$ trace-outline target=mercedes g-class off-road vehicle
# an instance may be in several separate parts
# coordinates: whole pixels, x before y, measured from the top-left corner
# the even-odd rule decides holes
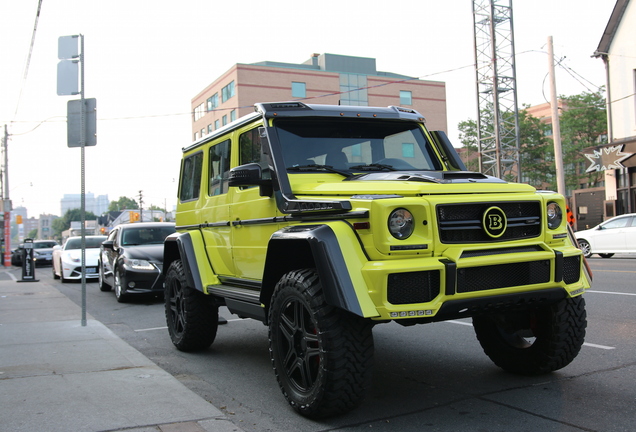
[[[557,193],[539,193],[526,184],[513,184],[475,172],[468,172],[443,132],[428,132],[422,115],[411,109],[309,105],[298,102],[256,104],[256,112],[227,125],[183,150],[176,220],[177,232],[166,239],[164,252],[165,310],[170,337],[178,350],[191,351],[208,348],[216,337],[219,306],[225,305],[232,314],[262,321],[269,329],[270,356],[279,386],[291,406],[302,415],[315,418],[346,412],[359,404],[370,383],[373,354],[372,326],[392,321],[408,325],[471,317],[477,339],[494,363],[507,371],[527,375],[547,373],[565,367],[576,357],[585,338],[586,316],[583,292],[590,287],[590,275],[563,216],[567,203]]]

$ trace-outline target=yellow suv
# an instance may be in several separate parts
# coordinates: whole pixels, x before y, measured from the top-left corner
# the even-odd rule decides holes
[[[219,306],[226,306],[232,314],[261,321],[269,327],[270,354],[276,376],[284,396],[295,410],[308,417],[317,418],[345,412],[359,405],[370,383],[373,355],[372,326],[393,321],[406,326],[470,317],[483,351],[501,368],[519,374],[543,374],[565,367],[576,357],[584,340],[586,323],[584,291],[590,287],[590,273],[563,216],[567,204],[557,193],[540,193],[533,188],[468,171],[443,132],[428,131],[421,113],[400,107],[347,107],[284,102],[255,104],[255,111],[183,149],[176,220],[177,232],[166,239],[164,247],[165,309],[169,332],[175,347],[186,352],[208,348],[215,340]]]

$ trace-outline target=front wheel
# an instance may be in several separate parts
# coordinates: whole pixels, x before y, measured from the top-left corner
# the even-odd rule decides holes
[[[120,303],[125,303],[128,297],[124,290],[125,284],[125,279],[120,276],[117,268],[115,268],[113,273],[114,275],[114,282],[115,294],[116,300]]]
[[[293,408],[302,415],[312,418],[326,417],[346,412],[356,407],[362,400],[371,380],[373,353],[372,323],[368,320],[327,304],[316,271],[311,268],[291,272],[283,276],[276,286],[269,312],[269,333],[270,355],[279,385],[285,397]]]
[[[100,291],[105,292],[107,292],[111,290],[111,286],[106,283],[105,280],[103,266],[101,262],[99,262],[98,265],[98,285],[100,289]]]
[[[214,342],[218,327],[218,306],[212,297],[188,286],[186,275],[181,261],[177,260],[171,263],[165,280],[164,291],[165,312],[168,329],[172,342],[179,350],[187,352],[206,349]]]
[[[599,256],[603,258],[610,258],[615,255],[614,254],[614,253],[599,253]]]
[[[583,239],[579,239],[578,241],[579,247],[583,253],[584,257],[587,258],[591,257],[592,253],[591,251],[591,247],[588,241]]]
[[[553,304],[526,311],[518,311],[500,314],[477,316],[473,317],[473,324],[476,335],[484,351],[496,365],[509,372],[525,375],[536,375],[548,373],[565,367],[577,356],[584,341],[586,324],[585,302],[582,296],[572,298],[567,298]]]

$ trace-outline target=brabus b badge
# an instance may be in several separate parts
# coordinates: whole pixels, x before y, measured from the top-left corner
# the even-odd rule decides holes
[[[507,225],[507,221],[506,216],[502,209],[494,206],[487,209],[484,213],[482,219],[482,223],[484,230],[489,236],[493,238],[497,238],[501,237],[504,233],[506,229]]]

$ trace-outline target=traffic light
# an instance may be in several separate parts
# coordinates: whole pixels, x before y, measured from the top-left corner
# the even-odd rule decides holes
[[[139,212],[131,211],[129,213],[129,218],[130,222],[137,222],[140,220],[140,216]]]
[[[22,215],[16,215],[16,224],[22,224],[23,222]]]

